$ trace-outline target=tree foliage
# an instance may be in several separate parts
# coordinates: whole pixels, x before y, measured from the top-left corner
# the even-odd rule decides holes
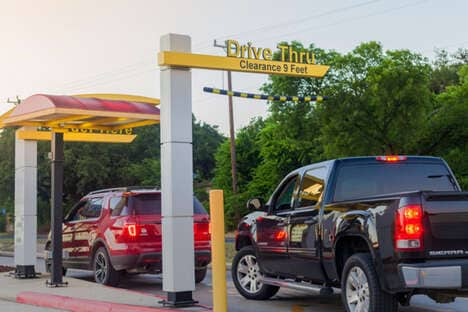
[[[329,159],[352,156],[392,154],[441,156],[448,161],[463,188],[468,188],[468,169],[466,163],[468,156],[468,95],[468,54],[466,50],[460,50],[452,55],[440,50],[434,63],[416,53],[406,50],[385,51],[379,42],[362,43],[350,52],[342,54],[332,51],[326,51],[312,45],[307,48],[297,42],[292,42],[293,50],[314,52],[318,64],[331,64],[331,69],[323,79],[309,79],[270,75],[268,82],[261,88],[265,93],[279,95],[327,95],[330,99],[322,103],[276,102],[269,103],[270,114],[252,134],[249,130],[255,122],[239,132],[236,142],[239,149],[248,142],[252,152],[259,157],[244,159],[245,153],[237,153],[240,192],[232,202],[226,205],[227,215],[233,215],[233,209],[243,209],[244,203],[239,200],[255,196],[267,198],[284,175],[294,169],[307,164]],[[230,157],[228,144],[224,143],[216,155],[215,184],[229,192],[230,186]],[[247,177],[240,172],[250,172]]]
[[[161,177],[160,172],[160,133],[159,124],[135,129],[137,137],[133,143],[129,144],[69,143],[65,142],[64,185],[64,205],[66,211],[84,195],[93,190],[104,188],[139,185],[150,185],[159,186]],[[198,182],[206,181],[205,184],[209,184],[212,178],[215,164],[215,153],[224,138],[215,127],[208,124],[199,122],[193,119],[193,136],[194,172]],[[14,129],[5,129],[0,132],[0,208],[6,207],[9,213],[13,213],[14,193]],[[50,161],[47,156],[50,149],[50,142],[38,142],[38,222],[40,226],[47,228],[50,220]],[[202,196],[206,189],[194,190]]]

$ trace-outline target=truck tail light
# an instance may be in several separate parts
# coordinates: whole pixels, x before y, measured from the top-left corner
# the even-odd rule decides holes
[[[278,241],[284,241],[287,237],[287,232],[285,230],[281,230],[275,233],[275,240]]]
[[[418,251],[423,250],[423,234],[424,230],[422,221],[423,215],[422,207],[419,205],[408,205],[398,209],[395,216],[395,233],[394,231],[395,249],[398,251]]]
[[[378,156],[377,155],[376,160],[386,162],[396,162],[403,161],[407,160],[407,156],[398,156],[393,155],[389,156]]]

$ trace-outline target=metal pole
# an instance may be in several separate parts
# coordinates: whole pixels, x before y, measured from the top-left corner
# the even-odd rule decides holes
[[[227,297],[226,274],[225,247],[224,207],[223,190],[211,190],[209,194],[210,212],[210,218],[212,234],[212,257],[213,305],[213,312],[227,312]]]
[[[237,178],[236,155],[235,132],[234,126],[233,107],[233,100],[232,95],[228,95],[229,115],[230,139],[231,168],[232,184],[232,190],[233,194],[237,194],[238,189],[237,186]],[[232,92],[232,76],[231,71],[227,71],[228,81],[228,90]],[[227,50],[227,43],[221,44],[214,40],[214,46],[222,48]],[[235,212],[235,219],[236,223],[240,218],[240,214],[237,206]]]
[[[235,132],[234,126],[233,107],[233,99],[232,95],[228,95],[229,115],[230,137],[230,145],[231,163],[232,185],[232,190],[233,194],[237,194],[237,179],[236,156]],[[232,92],[232,78],[231,71],[227,71],[228,79],[228,90]],[[240,219],[239,211],[236,206],[235,213],[236,222]]]
[[[64,285],[62,276],[63,272],[62,267],[62,232],[63,212],[62,208],[63,190],[63,178],[64,146],[63,133],[52,132],[51,151],[52,155],[51,168],[51,227],[52,253],[51,276],[51,281],[49,281],[47,285],[56,287]]]

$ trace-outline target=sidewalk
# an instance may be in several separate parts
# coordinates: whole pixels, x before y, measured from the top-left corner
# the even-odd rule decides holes
[[[81,312],[112,311],[142,311],[146,312],[169,311],[175,311],[179,310],[188,311],[212,311],[207,307],[201,306],[179,309],[171,309],[164,306],[158,302],[164,298],[129,290],[104,286],[94,283],[67,277],[63,279],[69,283],[69,287],[51,288],[46,288],[45,283],[49,277],[46,273],[42,277],[35,279],[21,280],[12,278],[3,272],[0,276],[0,300],[15,302],[32,305],[69,311]]]

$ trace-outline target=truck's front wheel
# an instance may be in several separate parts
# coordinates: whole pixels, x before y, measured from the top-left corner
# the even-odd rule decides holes
[[[347,259],[343,270],[341,282],[342,294],[342,300],[348,312],[362,311],[369,312],[393,312],[398,311],[398,302],[396,297],[382,291],[376,273],[371,256],[365,253],[359,253],[353,255]]]
[[[234,258],[232,264],[232,276],[235,287],[242,296],[248,299],[260,300],[264,300],[269,298],[276,294],[279,289],[279,287],[263,284],[263,274],[260,270],[254,250],[252,246],[246,246],[239,251]]]

